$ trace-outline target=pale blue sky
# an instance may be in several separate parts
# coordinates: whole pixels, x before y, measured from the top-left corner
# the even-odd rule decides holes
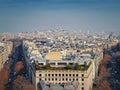
[[[116,32],[120,32],[120,0],[0,0],[0,32],[17,32],[30,31],[48,29],[54,29],[60,26],[64,29],[67,30],[87,31],[98,32],[102,31],[109,32],[113,31]]]

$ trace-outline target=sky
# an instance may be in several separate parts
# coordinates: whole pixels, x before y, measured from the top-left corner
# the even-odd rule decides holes
[[[59,27],[60,27],[65,30],[86,32],[90,31],[88,32],[120,32],[120,0],[0,0],[0,32],[20,32],[37,31],[42,30],[55,29]]]

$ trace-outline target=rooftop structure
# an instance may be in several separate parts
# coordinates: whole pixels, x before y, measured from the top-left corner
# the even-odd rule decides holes
[[[61,52],[59,51],[54,51],[52,52],[48,52],[50,53],[46,54],[45,59],[48,60],[62,60]]]
[[[92,64],[90,64],[89,68],[85,69],[87,70],[83,70],[77,69],[79,70],[67,69],[55,69],[57,70],[51,69],[53,70],[48,69],[40,70],[40,69],[36,71],[36,77],[34,77],[35,79],[34,83],[35,85],[43,80],[46,84],[51,84],[50,85],[52,84],[56,86],[56,89],[56,90],[60,88],[60,89],[63,90],[65,89],[70,90],[91,90],[92,88],[93,79],[92,78],[92,73],[93,71]],[[78,86],[77,84],[76,88],[71,84],[67,86],[67,83],[71,83],[73,82],[77,82]],[[61,87],[61,89],[58,85],[57,87],[56,84],[61,84],[65,86],[63,87]],[[50,90],[51,90],[49,85],[47,88],[47,85],[46,85],[47,89]],[[40,86],[42,85],[41,83]],[[42,90],[44,90],[43,88]]]
[[[11,53],[13,44],[12,46],[12,42],[8,41],[4,42],[0,42],[0,71],[2,67],[3,69],[3,65],[8,59],[8,57]]]
[[[92,35],[84,33],[69,32],[65,32],[54,30],[50,30],[42,33],[40,31],[39,35],[37,32],[35,38],[28,40],[23,41],[23,46],[25,55],[27,58],[28,66],[30,74],[32,78],[32,82],[35,86],[36,85],[42,80],[47,84],[46,88],[48,89],[49,88],[50,89],[49,83],[57,83],[57,84],[61,83],[66,83],[70,82],[71,83],[76,77],[74,76],[75,72],[77,74],[84,74],[89,72],[89,74],[86,74],[86,80],[90,81],[92,83],[94,82],[92,81],[98,74],[98,68],[99,64],[103,57],[103,45],[105,42],[106,37],[104,35],[100,34],[94,34]],[[81,76],[74,80],[82,82],[80,81]],[[83,90],[82,84],[78,90]],[[88,81],[84,83],[87,85],[89,85]],[[92,88],[89,86],[87,86],[91,88],[84,90],[88,90]],[[30,33],[28,33],[28,36],[30,36]],[[64,78],[61,77],[63,72],[63,77]],[[65,78],[70,78],[69,80]],[[35,34],[33,31],[33,35]],[[73,76],[72,78],[71,76],[72,74]],[[69,76],[65,76],[67,75],[69,75]],[[71,86],[70,86],[71,88],[73,87]],[[38,34],[38,38],[37,36]]]

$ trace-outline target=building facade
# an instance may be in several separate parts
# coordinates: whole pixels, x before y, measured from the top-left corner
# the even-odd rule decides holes
[[[13,43],[9,41],[7,42],[5,42],[1,43],[0,41],[0,71],[3,67],[3,65],[8,59],[8,57],[11,53],[13,47]]]
[[[36,73],[36,77],[34,77],[35,79],[34,78],[35,82],[34,80],[35,83],[34,83],[36,87],[36,90],[38,90],[37,87],[39,86],[37,86],[40,81],[42,80],[46,82],[46,83],[53,84],[61,84],[70,83],[74,81],[78,81],[79,84],[76,90],[92,90],[93,80],[93,68],[92,63],[89,68],[87,68],[89,69],[84,71],[78,70],[37,70]]]

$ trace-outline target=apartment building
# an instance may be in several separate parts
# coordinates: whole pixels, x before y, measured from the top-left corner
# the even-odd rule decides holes
[[[36,86],[36,90],[39,90],[38,87],[40,88],[38,84],[42,83],[43,80],[47,85],[50,84],[50,85],[53,84],[53,85],[60,84],[65,85],[69,83],[78,82],[78,85],[76,89],[71,89],[74,90],[92,90],[93,80],[94,79],[97,72],[98,68],[96,70],[96,66],[99,65],[99,56],[96,55],[96,56],[94,59],[91,53],[95,53],[93,52],[91,52],[96,50],[96,48],[92,48],[80,49],[80,54],[77,54],[77,49],[73,48],[67,48],[55,47],[54,46],[49,49],[47,48],[48,50],[48,52],[44,52],[45,49],[46,51],[46,47],[50,47],[45,45],[43,46],[47,46],[44,48],[37,48],[34,42],[26,41],[24,41],[23,46],[23,47],[27,62],[27,66],[29,71],[30,78],[32,83]],[[83,67],[80,67],[80,69],[65,69],[66,67],[70,65],[73,67],[77,64]],[[89,65],[89,62],[93,62],[92,63],[87,69],[84,69],[85,64],[86,65]],[[54,90],[49,88],[51,87],[48,86],[46,87],[48,88],[47,90]],[[45,90],[47,89],[39,89],[41,90]],[[46,69],[46,66],[50,66],[48,67]],[[44,51],[42,52],[41,52],[42,50]],[[62,88],[64,89],[65,88],[61,87]],[[98,52],[97,50],[96,53]],[[102,57],[102,54],[101,55]]]
[[[12,50],[12,46],[13,46],[12,42],[8,42],[10,41],[6,42],[2,42],[4,43],[0,42],[0,71],[3,67],[3,65],[6,61],[7,59],[8,61],[8,57]]]
[[[3,46],[0,46],[0,71],[2,69],[4,61],[4,56],[5,58],[4,53],[5,55],[5,50]]]
[[[78,82],[78,86],[76,90],[92,90],[93,78],[92,80],[93,76],[93,67],[92,69],[93,65],[92,67],[93,64],[91,64],[87,70],[37,70],[35,74],[36,74],[36,77],[34,77],[35,79],[34,78],[35,82],[34,80],[35,83],[34,83],[36,86],[36,88],[39,86],[37,86],[40,81],[42,80],[49,84],[63,84],[70,83],[74,81],[77,81]],[[39,89],[35,89],[38,90],[39,90]]]

